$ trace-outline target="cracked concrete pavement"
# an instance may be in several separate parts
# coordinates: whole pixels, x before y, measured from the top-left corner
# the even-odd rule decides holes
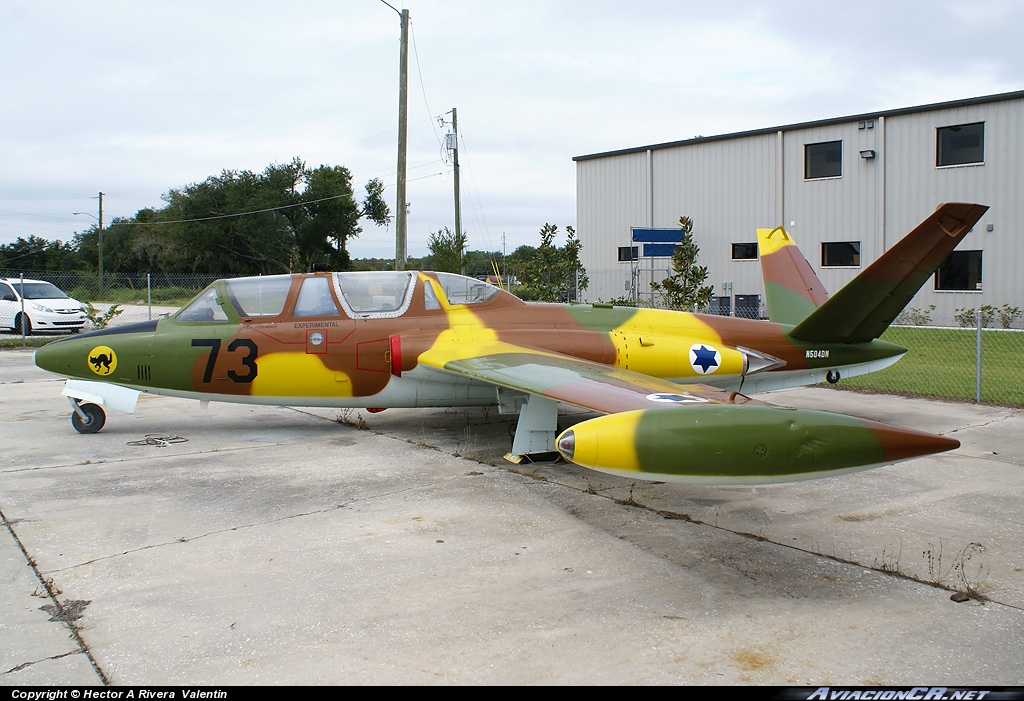
[[[627,481],[565,464],[511,465],[503,462],[510,422],[492,410],[392,410],[372,415],[365,412],[220,405],[144,396],[135,415],[111,413],[102,433],[82,437],[71,429],[60,380],[34,368],[29,351],[0,352],[0,513],[0,685],[104,684],[522,684],[1021,685],[1024,678],[1024,550],[1021,529],[1024,489],[1024,418],[1018,410],[808,388],[763,395],[778,404],[838,411],[953,436],[964,444],[955,452],[836,478],[758,487],[689,486]],[[561,418],[567,424],[590,415],[567,407]]]

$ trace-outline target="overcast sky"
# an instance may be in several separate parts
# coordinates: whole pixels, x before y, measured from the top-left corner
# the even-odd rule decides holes
[[[1015,0],[810,2],[545,0],[489,1],[392,0],[392,6],[410,9],[408,202],[409,254],[425,255],[428,233],[454,225],[452,167],[443,160],[438,117],[458,108],[463,220],[471,249],[496,250],[537,243],[543,223],[575,225],[575,155],[1024,89],[1024,4]],[[0,0],[0,64],[4,79],[0,119],[0,244],[31,235],[66,241],[96,221],[75,211],[97,212],[97,192],[104,192],[104,221],[163,205],[161,194],[230,169],[255,171],[299,157],[309,165],[344,165],[352,171],[357,194],[371,177],[383,180],[391,210],[395,209],[400,22],[397,12],[379,0],[231,1],[210,0],[65,2]],[[364,224],[364,232],[348,246],[353,257],[394,257],[394,230]]]

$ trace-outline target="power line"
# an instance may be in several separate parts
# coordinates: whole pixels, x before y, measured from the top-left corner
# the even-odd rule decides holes
[[[427,98],[422,72],[418,57],[418,53],[414,28],[410,19],[410,30],[417,73],[421,87],[421,91],[428,116],[432,114]],[[431,118],[431,125],[436,139],[440,145],[442,141]]]
[[[343,195],[333,196],[263,209],[244,212],[189,219],[165,221],[139,222],[132,222],[137,224],[144,223],[159,225],[186,223],[205,221],[253,215],[281,210],[327,201],[351,196],[343,193]]]

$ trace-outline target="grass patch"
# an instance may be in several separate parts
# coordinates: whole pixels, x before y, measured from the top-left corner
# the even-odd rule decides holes
[[[69,295],[73,298],[83,302],[87,300],[93,303],[145,305],[148,301],[146,288],[117,287],[105,288],[102,294],[98,296],[95,289],[80,287],[72,290]],[[156,305],[181,307],[203,289],[177,286],[152,288],[152,303]]]
[[[23,340],[21,337],[9,338],[0,338],[0,349],[38,348],[54,340],[66,337],[64,336],[30,336]]]
[[[891,327],[882,335],[881,339],[905,346],[910,350],[898,363],[882,371],[842,381],[841,386],[853,389],[971,401],[976,397],[976,330],[922,327]],[[1024,405],[1024,369],[1020,360],[1024,355],[1024,332],[987,329],[982,331],[982,375],[981,398],[983,402],[1019,406]]]

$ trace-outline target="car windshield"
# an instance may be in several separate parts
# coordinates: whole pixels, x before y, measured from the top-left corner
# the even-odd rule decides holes
[[[54,285],[48,282],[25,282],[22,290],[22,282],[15,282],[13,287],[21,293],[23,298],[28,300],[39,299],[66,299],[70,297]]]

